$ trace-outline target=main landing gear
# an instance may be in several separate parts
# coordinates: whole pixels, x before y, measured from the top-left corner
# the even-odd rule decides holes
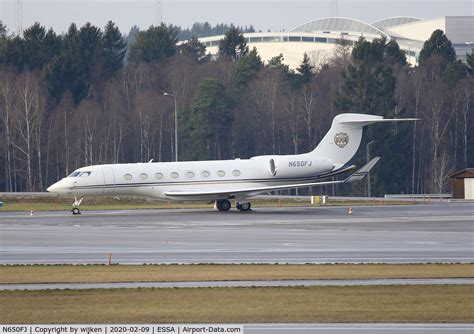
[[[72,207],[71,211],[73,215],[77,215],[81,214],[79,207],[83,200],[83,198],[77,199],[76,195],[75,198],[75,200],[72,206]]]
[[[237,209],[240,211],[246,212],[247,211],[251,211],[251,204],[250,202],[246,202],[244,203],[237,203]]]
[[[225,199],[221,200],[217,200],[216,202],[216,206],[219,211],[229,211],[231,207],[231,204],[229,200]]]
[[[216,203],[216,208],[220,211],[229,211],[231,207],[231,203],[229,200],[225,199],[221,200],[218,200],[214,203]],[[251,211],[251,204],[250,202],[240,203],[237,202],[236,208],[240,211]]]

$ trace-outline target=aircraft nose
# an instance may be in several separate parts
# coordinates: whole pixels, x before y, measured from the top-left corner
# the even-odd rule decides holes
[[[55,192],[58,188],[57,183],[54,183],[54,184],[47,188],[47,192]]]
[[[67,191],[69,185],[66,179],[63,179],[59,181],[47,188],[47,191],[53,193],[63,193]]]

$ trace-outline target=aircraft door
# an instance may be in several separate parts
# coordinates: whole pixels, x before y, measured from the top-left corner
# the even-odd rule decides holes
[[[104,167],[102,168],[104,180],[104,186],[103,191],[104,195],[110,195],[114,194],[115,181],[113,169],[110,167]]]

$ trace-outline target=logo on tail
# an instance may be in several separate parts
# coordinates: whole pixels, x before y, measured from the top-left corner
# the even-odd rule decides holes
[[[343,148],[347,145],[349,141],[349,137],[347,134],[347,133],[340,132],[336,134],[334,138],[334,142],[338,147]]]

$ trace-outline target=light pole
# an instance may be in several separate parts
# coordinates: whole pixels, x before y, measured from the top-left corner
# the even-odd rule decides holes
[[[168,93],[166,92],[162,94],[165,96],[173,97],[174,99],[174,127],[175,151],[175,161],[178,161],[178,129],[177,110],[177,98],[176,94]]]
[[[367,175],[367,197],[371,197],[371,187],[370,176],[370,172],[368,172]],[[370,142],[366,144],[366,155],[367,163],[368,163],[370,159],[370,155],[369,148],[371,144],[375,143],[375,141],[370,141]]]

